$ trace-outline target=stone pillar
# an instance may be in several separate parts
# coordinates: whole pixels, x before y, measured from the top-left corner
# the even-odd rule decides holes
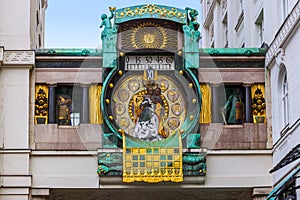
[[[28,200],[28,190],[31,188],[32,178],[30,170],[30,158],[31,150],[29,145],[30,143],[30,132],[32,132],[33,122],[31,118],[33,110],[31,106],[31,95],[35,95],[31,93],[31,81],[33,77],[31,71],[35,63],[35,55],[33,50],[4,50],[4,48],[0,48],[0,104],[0,150],[0,199]]]
[[[81,123],[88,124],[89,122],[89,85],[83,85],[81,86],[83,89],[83,95],[82,108],[82,112]]]
[[[211,95],[212,101],[212,123],[218,123],[220,122],[219,118],[220,114],[219,106],[218,95],[218,89],[219,85],[211,85],[212,97]]]
[[[48,107],[49,111],[48,122],[50,124],[55,124],[56,122],[56,97],[55,99],[56,91],[56,85],[49,85],[49,89],[48,100],[49,103]]]
[[[252,117],[251,102],[251,85],[244,85],[245,89],[245,122],[247,123],[251,123],[252,121]]]

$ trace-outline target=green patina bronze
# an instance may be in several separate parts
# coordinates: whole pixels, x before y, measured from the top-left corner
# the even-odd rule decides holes
[[[200,56],[204,55],[217,56],[265,56],[267,49],[263,48],[201,48],[199,49],[200,55]]]
[[[37,56],[102,56],[102,50],[100,49],[89,49],[83,48],[85,49],[75,48],[70,49],[66,48],[61,48],[63,49],[39,49],[35,50]]]
[[[186,14],[186,23],[183,27],[184,37],[184,49],[185,67],[188,68],[198,68],[199,66],[199,61],[198,63],[199,57],[199,47],[200,31],[198,30],[200,25],[197,21],[197,19],[198,11],[187,7],[185,10]]]
[[[97,173],[101,176],[121,176],[122,174],[122,169],[123,157],[122,153],[118,153],[112,152],[114,153],[100,153],[98,156],[98,168]]]
[[[101,17],[102,22],[100,26],[100,28],[104,27],[101,34],[102,45],[103,55],[103,66],[104,68],[111,67],[116,67],[117,63],[116,64],[117,54],[116,44],[117,40],[117,29],[116,25],[111,23],[111,21],[114,17],[115,8],[109,8],[110,12],[110,14],[109,18],[106,14],[102,14]]]
[[[201,56],[209,55],[212,56],[265,56],[267,49],[263,48],[199,48],[200,57]],[[103,55],[103,51],[102,49],[80,48],[59,48],[49,49],[45,48],[47,49],[36,49],[35,52],[37,56],[97,56],[102,57]]]
[[[187,137],[186,144],[188,149],[197,149],[201,148],[201,134],[199,133],[190,133],[190,135],[189,133]]]
[[[104,152],[103,153],[99,153],[98,158],[98,168],[97,173],[101,176],[122,176],[123,167],[122,165],[123,159],[123,155],[122,153],[114,152],[110,153]],[[202,153],[197,153],[185,152],[182,157],[183,167],[183,174],[186,176],[205,176],[206,174],[206,159],[204,154]]]
[[[185,176],[205,176],[206,174],[206,159],[204,154],[200,153],[196,153],[186,152],[187,153],[183,153],[182,161],[183,163],[183,172]]]

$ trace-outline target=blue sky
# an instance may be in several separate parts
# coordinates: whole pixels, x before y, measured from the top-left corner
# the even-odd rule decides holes
[[[48,7],[46,11],[45,34],[45,48],[100,48],[100,38],[101,30],[99,26],[101,22],[100,17],[103,13],[109,14],[108,6],[116,6],[118,9],[134,5],[154,3],[156,4],[172,6],[184,9],[186,6],[197,9],[200,12],[200,0],[154,0],[150,1],[142,0],[48,0]],[[200,22],[200,16],[198,16],[198,22]]]

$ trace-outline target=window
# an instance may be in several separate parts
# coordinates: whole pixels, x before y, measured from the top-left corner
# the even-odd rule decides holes
[[[289,12],[288,6],[290,6],[288,4],[289,0],[283,0],[283,5],[282,10],[283,16],[283,20],[286,18]]]
[[[210,47],[213,48],[214,48],[214,27],[213,23],[210,27],[209,31],[210,43]]]
[[[244,121],[244,110],[245,106],[244,99],[245,88],[241,86],[234,85],[230,86],[225,86],[224,90],[225,94],[223,94],[225,96],[225,101],[221,102],[223,98],[219,98],[221,105],[220,103],[221,107],[222,122],[226,125],[242,124]],[[220,91],[219,95],[222,95],[222,91],[221,93]]]
[[[285,72],[282,85],[282,99],[283,115],[283,123],[285,127],[288,123],[289,119],[288,114],[289,116],[288,109],[288,87],[287,76]]]
[[[262,9],[258,16],[255,22],[255,23],[257,27],[257,38],[259,42],[260,43],[256,46],[259,46],[263,44],[264,42],[264,24],[263,15],[263,11]]]
[[[278,124],[278,131],[280,134],[280,136],[283,136],[285,134],[288,127],[289,121],[289,93],[288,78],[286,68],[284,64],[281,64],[280,66],[278,80],[277,99],[277,105],[278,103],[276,114],[277,112],[276,116],[279,123]]]
[[[57,87],[56,94],[56,107],[57,123],[60,125],[72,125],[74,126],[79,125],[80,118],[80,114],[82,111],[82,88],[79,86],[75,86],[61,85]]]
[[[228,46],[228,28],[227,17],[227,13],[226,13],[222,21],[222,27],[223,35],[222,33],[223,37],[223,42],[224,48],[227,48]]]

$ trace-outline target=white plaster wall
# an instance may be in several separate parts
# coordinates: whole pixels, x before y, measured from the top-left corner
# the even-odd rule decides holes
[[[300,81],[299,77],[300,73],[300,60],[298,52],[300,37],[300,32],[299,28],[300,26],[298,23],[298,26],[290,37],[290,39],[282,46],[285,50],[285,54],[283,62],[286,67],[287,71],[289,96],[289,127],[291,128],[284,137],[280,138],[280,132],[283,127],[279,125],[283,115],[275,108],[279,108],[278,101],[278,97],[282,94],[278,94],[277,81],[278,83],[277,76],[278,78],[279,69],[275,63],[275,61],[271,70],[271,74],[272,80],[271,84],[273,95],[273,105],[278,106],[273,109],[273,128],[274,144],[277,143],[274,149],[274,156],[273,161],[274,165],[278,164],[282,158],[290,152],[292,148],[299,144],[300,138],[300,128],[299,123],[300,122],[296,123],[300,116],[300,111],[299,107],[300,103],[300,92],[299,94]],[[275,172],[273,181],[276,183],[283,177],[285,177],[291,170],[297,166],[297,161],[294,162]]]
[[[71,154],[65,154],[61,151],[62,155],[33,155],[31,158],[32,187],[41,188],[39,187],[50,188],[99,188],[99,178],[97,172],[98,165],[97,161],[97,157],[92,155],[76,155],[76,151]]]
[[[291,40],[284,46],[286,46],[285,51],[286,56],[285,61],[287,69],[288,67],[289,99],[289,111],[290,125],[294,124],[300,117],[300,111],[299,107],[300,103],[300,77],[299,79],[300,73],[300,62],[299,53],[300,29],[300,24],[298,24],[298,28],[295,31],[293,35]]]
[[[271,89],[270,87],[271,92],[272,112],[272,131],[273,143],[277,143],[276,142],[280,137],[281,123],[278,123],[282,121],[281,118],[282,115],[279,114],[280,110],[279,109],[279,98],[280,94],[278,92],[278,85],[279,67],[274,60],[270,66],[270,67]],[[275,85],[276,83],[276,87]]]
[[[1,200],[28,200],[28,195],[1,195]]]
[[[245,47],[260,47],[261,43],[258,40],[258,27],[254,24],[260,11],[263,9],[264,33],[264,42],[270,45],[272,41],[273,41],[278,30],[281,26],[284,21],[283,14],[283,5],[282,0],[257,0],[251,1],[245,0],[243,1],[244,11],[244,21],[242,25],[238,31],[234,30],[240,13],[240,5],[239,1],[235,0],[227,0],[228,26],[228,47],[236,48],[241,46],[242,43],[245,42]],[[219,26],[221,25],[221,12],[218,6],[214,6],[214,19],[213,23],[216,30],[214,35],[215,39],[215,47],[223,47],[224,41],[224,37],[220,36],[221,31],[217,31]],[[206,31],[203,29],[202,34],[203,38],[202,39],[203,48],[209,47],[209,37],[205,36]],[[298,0],[288,0],[288,6],[290,11],[294,7]],[[203,12],[202,24],[206,19],[206,14],[207,13]],[[207,3],[203,0],[203,4]],[[216,5],[219,5],[218,0]]]
[[[222,46],[221,39],[222,41],[222,37],[221,32],[222,34],[221,28],[222,24],[221,22],[222,12],[220,4],[220,2],[216,1],[214,8],[213,15],[213,22],[212,22],[214,25],[214,44],[215,48],[221,47]]]
[[[237,39],[236,32],[234,28],[235,28],[237,21],[238,15],[239,15],[237,11],[237,6],[240,5],[236,3],[236,0],[228,0],[227,3],[227,13],[228,35],[228,47],[237,47],[236,41]]]
[[[257,187],[270,186],[272,182],[271,175],[269,171],[272,167],[272,157],[271,153],[257,154],[253,150],[250,155],[244,152],[236,154],[232,151],[228,151],[228,154],[222,154],[220,150],[219,154],[217,151],[212,154],[208,152],[207,159],[207,173],[205,179],[205,187]]]
[[[3,154],[3,159],[4,175],[28,175],[29,173],[29,153],[27,154],[19,154],[16,152],[12,152],[14,153],[8,152],[10,153]],[[21,163],[23,164],[20,164]]]
[[[280,85],[278,80],[280,72],[280,66],[282,63],[286,67],[288,82],[288,89],[289,109],[288,107],[289,115],[289,126],[291,127],[300,117],[300,111],[299,107],[300,103],[300,92],[299,94],[300,81],[299,77],[300,73],[300,61],[298,53],[299,44],[298,41],[300,41],[300,29],[299,31],[300,23],[288,40],[283,46],[284,52],[283,60],[277,63],[273,60],[269,67],[271,78],[271,84],[272,106],[273,107],[272,112],[273,139],[274,145],[280,138],[280,131],[284,128],[284,124],[282,123],[283,119],[283,115],[281,112],[281,99],[282,95],[279,89]]]
[[[1,87],[0,98],[2,109],[0,110],[1,128],[0,130],[4,144],[3,148],[12,149],[24,149],[28,148],[29,118],[29,68],[16,68],[12,66],[8,68],[4,67],[0,70],[0,85]]]
[[[22,49],[30,49],[30,0],[1,0],[0,3],[0,46],[4,46],[6,50],[13,49],[13,50]]]

